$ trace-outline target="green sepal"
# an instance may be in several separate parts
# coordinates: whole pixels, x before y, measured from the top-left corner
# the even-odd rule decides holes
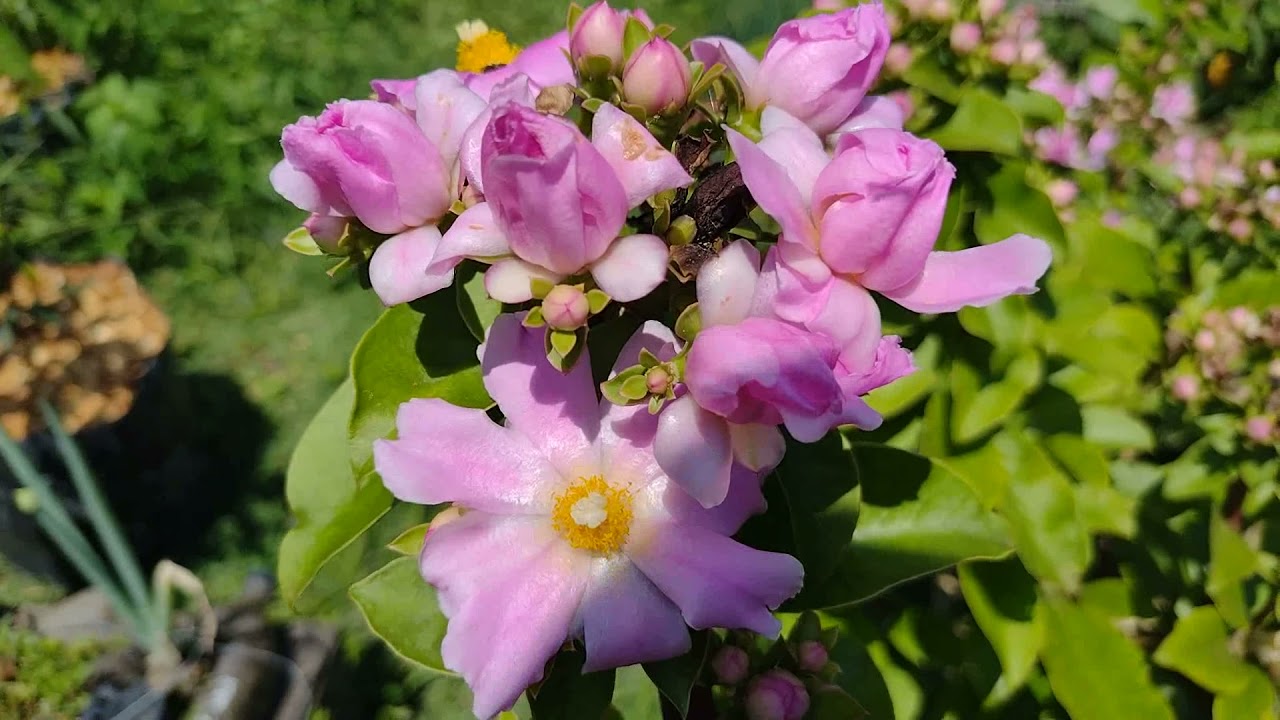
[[[656,415],[660,412],[668,397],[664,396],[654,395],[649,398],[648,405],[649,414]]]
[[[584,11],[584,8],[575,2],[569,4],[566,20],[566,28],[571,34],[573,30]]]
[[[590,113],[595,113],[605,104],[605,100],[601,98],[593,97],[583,101],[581,107],[586,111]]]
[[[839,627],[835,626],[831,626],[823,629],[821,633],[821,643],[829,650],[833,649],[836,645],[838,641],[840,633]]]
[[[643,107],[632,103],[622,102],[619,106],[622,110],[642,124],[647,122],[648,118],[648,114]]]
[[[644,368],[638,365],[625,369],[610,379],[600,384],[602,396],[613,404],[625,406],[632,405],[643,398],[643,395],[638,398],[633,399],[626,396],[623,391],[623,386],[632,378],[644,378]]]
[[[822,642],[822,630],[821,623],[816,613],[807,610],[798,617],[788,636],[788,641],[796,645],[806,642],[813,641]]]
[[[326,254],[318,245],[308,230],[304,227],[299,227],[286,235],[282,241],[285,247],[296,253],[307,256],[318,256]]]
[[[350,256],[343,258],[337,263],[329,268],[326,273],[329,277],[333,278],[339,273],[353,266],[354,262]]]
[[[675,332],[678,337],[687,342],[693,341],[696,336],[700,331],[702,324],[697,302],[691,304],[682,311],[676,321],[675,326]]]
[[[586,346],[587,328],[583,326],[573,331],[567,331],[548,328],[545,338],[545,349],[549,362],[561,372],[569,372],[581,356]]]
[[[716,63],[709,68],[702,71],[700,75],[695,74],[691,85],[690,98],[695,98],[708,90],[714,82],[724,75],[726,68],[722,63]],[[694,63],[695,66],[700,63]]]
[[[602,290],[596,288],[585,293],[589,306],[590,315],[596,315],[603,311],[607,305],[611,302],[610,296]]]
[[[633,15],[626,22],[623,39],[624,61],[630,58],[633,52],[653,37],[652,31],[641,21]]]
[[[585,79],[592,80],[608,77],[614,70],[614,66],[612,61],[609,57],[600,55],[592,55],[581,58],[578,62],[577,65],[580,75]]]
[[[652,31],[652,35],[659,37],[666,38],[675,32],[676,28],[669,24],[664,23],[656,26]]]
[[[543,327],[545,324],[542,308],[539,306],[529,310],[522,321],[522,326],[530,328]]]
[[[414,556],[420,554],[430,523],[423,523],[408,528],[386,545],[387,549],[401,555]]]
[[[644,399],[649,394],[645,375],[641,374],[628,377],[622,382],[620,389],[620,394],[630,401],[639,401]]]
[[[555,287],[555,283],[545,278],[539,277],[531,277],[530,282],[530,288],[533,297],[540,300],[544,299],[551,291]]]
[[[664,237],[671,246],[678,246],[690,244],[695,238],[697,234],[697,226],[696,221],[691,217],[686,215],[682,215],[672,220]]]
[[[639,362],[640,366],[647,370],[661,364],[661,360],[646,348],[641,348],[639,355]]]

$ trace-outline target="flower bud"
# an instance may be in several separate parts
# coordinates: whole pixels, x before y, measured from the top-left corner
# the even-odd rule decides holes
[[[977,24],[970,22],[962,22],[954,25],[951,30],[950,37],[950,43],[953,50],[960,54],[968,54],[977,48],[981,42],[982,36],[981,29]]]
[[[590,315],[590,304],[585,294],[577,287],[566,285],[557,285],[545,297],[542,304],[543,316],[547,325],[555,329],[564,330],[574,330],[585,324]]]
[[[1005,38],[994,43],[991,49],[991,57],[992,61],[998,64],[1006,66],[1012,66],[1017,62],[1018,52],[1018,47],[1015,41],[1011,39]]]
[[[1206,329],[1198,331],[1194,337],[1193,344],[1196,349],[1202,352],[1210,352],[1216,347],[1217,343],[1215,335],[1212,331]]]
[[[983,23],[988,23],[1005,9],[1005,0],[978,0],[979,15]]]
[[[1052,203],[1055,207],[1062,208],[1070,206],[1078,196],[1079,190],[1078,186],[1072,181],[1064,179],[1055,179],[1047,184],[1045,190]]]
[[[1255,442],[1260,443],[1271,443],[1275,432],[1275,423],[1274,419],[1263,416],[1254,416],[1245,421],[1245,432],[1248,437]]]
[[[1257,172],[1259,176],[1268,181],[1274,180],[1278,175],[1276,163],[1270,159],[1266,159],[1259,162],[1257,168]]]
[[[931,20],[938,22],[944,22],[950,19],[953,15],[952,0],[933,0],[929,5],[926,11],[926,16]]]
[[[820,672],[826,665],[829,659],[829,653],[825,645],[817,641],[807,641],[802,643],[797,650],[798,659],[801,669],[815,673]]]
[[[1199,379],[1193,375],[1189,374],[1182,374],[1175,377],[1171,385],[1172,394],[1175,399],[1185,402],[1192,400],[1198,394],[1200,387]]]
[[[901,75],[911,64],[914,58],[912,50],[910,46],[904,43],[892,43],[888,49],[886,55],[884,65],[889,72],[896,75]]]
[[[1198,189],[1192,186],[1187,186],[1180,191],[1178,197],[1179,204],[1185,209],[1189,209],[1197,207],[1202,201],[1201,194]]]
[[[661,366],[657,366],[648,370],[645,375],[646,383],[646,387],[651,394],[660,395],[667,393],[671,386],[672,382],[672,377],[670,373]]]
[[[1035,39],[1023,43],[1019,50],[1019,61],[1023,64],[1028,65],[1032,65],[1036,64],[1046,56],[1046,47],[1043,41]]]
[[[718,682],[724,685],[736,685],[745,680],[749,671],[749,657],[743,649],[732,645],[726,645],[719,650],[712,660],[712,669]]]
[[[329,254],[338,254],[339,249],[338,244],[346,234],[348,229],[349,219],[345,217],[329,216],[314,213],[302,224],[320,249]]]
[[[746,701],[746,713],[749,720],[801,720],[809,708],[809,696],[804,686],[794,675],[782,670],[774,670],[757,677],[751,682]]]
[[[1252,225],[1247,218],[1241,217],[1236,217],[1228,223],[1226,230],[1229,235],[1234,239],[1238,241],[1245,241],[1252,235],[1253,229]]]
[[[663,37],[655,37],[637,49],[630,58],[623,73],[623,93],[627,102],[637,105],[652,114],[659,114],[683,107],[687,101],[691,86],[691,71],[688,61],[678,47]]]
[[[602,56],[609,59],[615,70],[621,67],[623,58],[623,41],[626,18],[622,12],[615,10],[606,2],[597,2],[586,9],[578,18],[572,29],[569,42],[570,54],[575,64],[581,67],[586,58],[593,56]]]

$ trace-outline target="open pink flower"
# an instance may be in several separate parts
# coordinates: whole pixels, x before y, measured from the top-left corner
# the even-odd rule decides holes
[[[819,138],[807,126],[770,107],[762,119],[763,139],[758,145],[730,129],[728,137],[754,199],[783,226],[777,256],[779,285],[775,310],[781,317],[813,329],[813,323],[834,325],[847,311],[840,308],[848,302],[867,309],[866,290],[874,290],[913,311],[925,313],[951,312],[965,306],[984,306],[1012,294],[1030,294],[1050,263],[1051,251],[1044,241],[1021,234],[998,243],[954,252],[931,251],[940,231],[953,170],[936,144],[894,129],[874,128],[841,135],[834,158],[828,157]],[[863,343],[864,354],[874,349]]]
[[[389,490],[401,500],[426,504],[452,502],[463,513],[427,535],[420,560],[422,576],[436,589],[449,626],[440,651],[447,667],[460,673],[473,690],[475,715],[486,719],[513,705],[525,688],[541,679],[546,661],[571,637],[585,642],[585,672],[674,657],[690,649],[688,626],[739,628],[776,636],[781,624],[769,611],[799,591],[804,571],[791,556],[754,550],[729,538],[747,517],[764,509],[757,474],[738,468],[728,499],[713,510],[704,510],[668,480],[654,460],[651,447],[658,420],[642,406],[624,407],[597,399],[588,361],[561,375],[545,361],[542,332],[522,327],[519,315],[502,315],[494,322],[482,353],[486,387],[506,417],[506,426],[496,425],[483,410],[459,408],[437,399],[411,400],[399,409],[396,439],[375,442],[375,465]],[[648,323],[629,343],[621,357],[632,358],[643,348],[670,356],[675,339],[658,323]]]
[[[808,124],[816,132],[824,135],[833,131],[852,114],[878,76],[890,44],[888,25],[883,6],[877,2],[862,4],[836,12],[788,21],[778,29],[760,61],[741,45],[729,38],[711,37],[695,40],[690,47],[694,58],[709,65],[722,62],[736,77],[744,89],[748,107],[754,109],[775,106]]]
[[[472,184],[483,190],[486,201],[466,210],[443,237],[432,263],[432,274],[450,272],[465,257],[493,263],[484,280],[489,295],[504,302],[524,302],[532,297],[530,282],[534,277],[555,281],[589,270],[599,287],[618,301],[641,299],[665,279],[669,251],[663,239],[648,234],[618,238],[628,211],[656,193],[693,182],[678,161],[635,119],[607,103],[596,112],[590,141],[565,119],[540,113],[514,100],[494,109],[481,138],[479,162],[466,159],[471,150],[464,148],[463,164]]]

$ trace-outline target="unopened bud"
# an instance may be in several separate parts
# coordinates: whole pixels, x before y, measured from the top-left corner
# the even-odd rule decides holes
[[[962,22],[954,25],[951,30],[950,37],[950,43],[953,50],[960,54],[967,54],[973,51],[980,45],[982,37],[981,29],[977,24],[970,22]]]
[[[749,671],[749,657],[743,649],[732,645],[726,645],[720,649],[712,659],[712,669],[718,682],[725,685],[737,685],[746,679]]]
[[[1214,333],[1206,328],[1197,332],[1193,340],[1193,344],[1196,349],[1202,352],[1210,352],[1216,347],[1217,341]]]
[[[1249,220],[1243,217],[1238,217],[1231,220],[1226,229],[1228,234],[1234,239],[1238,241],[1245,241],[1252,235],[1253,231],[1252,225]]]
[[[989,23],[1004,10],[1005,4],[1005,0],[979,0],[978,3],[979,16],[983,23]]]
[[[800,668],[806,671],[816,673],[821,671],[827,664],[829,660],[829,653],[825,645],[817,641],[807,641],[800,644],[797,652]]]
[[[749,720],[801,720],[808,710],[810,702],[806,688],[794,675],[783,670],[773,670],[755,678],[750,684],[746,701],[746,713]]]
[[[1017,62],[1018,54],[1018,46],[1012,39],[1004,38],[994,43],[991,49],[991,58],[993,62],[1005,66],[1012,66]]]
[[[1263,416],[1254,416],[1245,421],[1245,434],[1253,441],[1261,444],[1270,443],[1275,433],[1275,419]]]
[[[691,87],[692,75],[688,61],[678,47],[663,37],[655,37],[636,49],[628,61],[623,74],[623,94],[626,101],[640,107],[650,114],[661,114],[683,107],[687,101]]]
[[[542,313],[546,324],[552,328],[560,330],[574,330],[585,324],[590,316],[590,303],[584,292],[576,287],[567,285],[557,285],[547,294],[542,303]]]
[[[926,14],[928,18],[937,22],[944,22],[950,19],[953,15],[952,0],[932,0],[927,9]]]
[[[671,386],[672,378],[670,373],[661,366],[655,366],[647,371],[645,375],[646,385],[649,393],[656,395],[662,395],[668,392]]]
[[[626,17],[622,12],[615,10],[606,2],[597,2],[586,9],[576,21],[570,36],[569,47],[571,57],[581,68],[583,60],[592,56],[600,56],[608,58],[616,70],[621,66],[623,58],[623,42]]]
[[[1172,395],[1178,400],[1185,402],[1192,400],[1198,394],[1200,387],[1199,379],[1193,375],[1187,374],[1183,374],[1174,378],[1171,384]]]
[[[348,231],[349,218],[313,214],[304,221],[303,226],[320,249],[329,254],[339,254],[339,243]]]
[[[886,69],[891,73],[897,75],[901,75],[911,64],[913,60],[913,52],[912,48],[904,43],[892,43],[886,53],[884,64]]]

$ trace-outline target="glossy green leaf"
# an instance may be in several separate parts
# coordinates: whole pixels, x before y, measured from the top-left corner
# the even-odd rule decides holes
[[[814,689],[810,694],[810,708],[805,717],[811,720],[860,720],[870,715],[849,693],[837,686],[825,686]]]
[[[978,208],[975,218],[975,231],[979,240],[985,244],[993,243],[1019,233],[1023,233],[1038,237],[1058,246],[1065,244],[1066,235],[1055,209],[1047,196],[1027,183],[1025,166],[1016,162],[1008,162],[987,181],[987,189],[991,199],[991,206]]]
[[[1205,589],[1218,607],[1219,612],[1232,626],[1239,627],[1248,625],[1248,611],[1241,583],[1259,570],[1260,560],[1258,553],[1221,517],[1216,513],[1210,518],[1209,531],[1209,550],[1210,554]]]
[[[354,398],[354,386],[349,379],[339,387],[311,421],[295,449],[286,474],[286,499],[294,518],[294,525],[282,540],[278,558],[277,573],[282,597],[292,606],[296,605],[321,568],[374,524],[391,506],[392,498],[378,478],[370,475],[357,480],[353,475],[347,453],[347,421]]]
[[[1134,538],[1138,531],[1136,514],[1137,510],[1137,500],[1111,487],[1095,485],[1084,485],[1075,487],[1075,495],[1079,520],[1085,529],[1092,534],[1105,534],[1128,539]]]
[[[1150,428],[1139,419],[1123,409],[1101,405],[1089,405],[1082,408],[1082,414],[1084,422],[1084,438],[1104,447],[1119,449],[1149,450],[1155,447],[1155,439]]]
[[[644,671],[657,689],[680,713],[682,717],[687,715],[691,692],[703,670],[710,646],[707,631],[695,631],[692,635],[692,649],[684,655],[663,661],[647,663],[643,665]]]
[[[1067,479],[1038,445],[1023,437],[1005,435],[996,439],[1002,451],[1010,461],[1011,480],[1003,507],[1019,558],[1028,571],[1042,581],[1071,592],[1079,588],[1080,581],[1092,558],[1092,543],[1078,516],[1073,488]]]
[[[958,566],[960,585],[964,598],[978,625],[996,653],[1003,671],[1000,680],[992,691],[992,703],[999,703],[1024,685],[1036,667],[1044,639],[1042,618],[1036,614],[1037,595],[1035,582],[1015,557],[1001,560],[965,562]]]
[[[1039,605],[1045,628],[1045,643],[1041,653],[1041,659],[1055,696],[1073,720],[1115,720],[1119,718],[1140,718],[1144,720],[1174,720],[1174,715],[1167,702],[1151,681],[1142,652],[1119,631],[1105,614],[1085,606],[1078,606],[1063,598],[1045,598]]]
[[[861,499],[858,467],[851,452],[845,447],[839,434],[830,433],[816,443],[788,443],[787,451],[776,471],[781,492],[785,496],[796,556],[804,565],[806,582],[819,582],[831,574],[853,535],[858,522]]]
[[[1276,690],[1266,673],[1254,666],[1247,665],[1241,670],[1245,678],[1245,686],[1237,693],[1220,693],[1214,699],[1212,707],[1212,720],[1274,720],[1275,716]]]
[[[971,86],[962,92],[955,111],[943,126],[927,136],[948,151],[978,151],[1017,156],[1022,147],[1022,125],[1018,114],[999,98],[985,89]]]
[[[1196,608],[1177,620],[1172,631],[1161,643],[1152,656],[1153,663],[1182,674],[1210,692],[1232,694],[1242,692],[1248,683],[1246,663],[1231,652],[1228,645],[1228,630],[1219,613],[1210,605]]]
[[[911,64],[902,74],[903,80],[912,87],[918,88],[947,102],[954,104],[959,101],[964,91],[955,81],[947,70],[940,65],[934,55],[930,53],[919,53]]]
[[[589,718],[601,718],[611,703],[615,684],[615,670],[609,670],[583,674],[581,670],[585,659],[583,651],[577,648],[560,652],[554,659],[551,670],[538,687],[530,692],[530,704],[534,720],[581,720]]]
[[[440,645],[447,629],[447,620],[439,608],[434,590],[420,577],[417,558],[401,556],[350,587],[350,595],[364,617],[371,631],[385,642],[392,651],[405,660],[432,671],[450,674],[444,667],[440,652]]]
[[[1100,449],[1077,435],[1064,433],[1048,437],[1044,441],[1044,445],[1057,463],[1067,470],[1078,483],[1105,487],[1110,485],[1110,471],[1106,457]]]
[[[956,314],[966,331],[991,343],[999,348],[1017,348],[1031,343],[1034,338],[1036,326],[1029,309],[1030,298],[1024,296],[1014,296],[985,307],[964,307]]]
[[[389,436],[394,428],[396,412],[401,404],[412,398],[440,398],[461,407],[486,408],[492,403],[484,388],[476,354],[477,340],[467,328],[450,293],[438,292],[410,305],[398,305],[387,310],[362,338],[352,358],[352,375],[355,385],[355,401],[349,424],[351,463],[358,473],[372,469],[372,441]]]
[[[1059,125],[1065,120],[1065,111],[1061,104],[1052,96],[1016,85],[1011,85],[1006,92],[1004,102],[1025,120],[1036,121],[1050,125]]]
[[[857,529],[830,578],[820,583],[808,583],[792,604],[796,609],[834,607],[859,603],[903,582],[934,572],[966,559],[999,557],[1011,547],[1000,519],[983,509],[972,489],[953,473],[922,456],[876,444],[854,444],[854,454],[859,466],[862,491],[862,507]]]
[[[819,614],[822,628],[838,630],[838,639],[830,653],[830,659],[842,669],[833,681],[851,695],[874,718],[893,718],[895,703],[889,687],[890,680],[882,670],[883,666],[896,684],[900,680],[910,681],[901,677],[902,671],[891,663],[884,641],[878,639],[873,625],[855,612],[846,612],[839,615]]]
[[[455,272],[455,282],[454,286],[459,315],[470,332],[479,341],[483,341],[485,333],[502,310],[502,303],[490,298],[484,286],[484,266],[474,261],[465,261]]]
[[[1007,377],[997,382],[984,385],[963,408],[957,404],[952,411],[961,410],[958,415],[953,415],[952,425],[956,443],[967,444],[994,430],[1005,422],[1038,385],[1042,376],[1042,363],[1037,352],[1029,350],[1020,354],[1007,369]]]

